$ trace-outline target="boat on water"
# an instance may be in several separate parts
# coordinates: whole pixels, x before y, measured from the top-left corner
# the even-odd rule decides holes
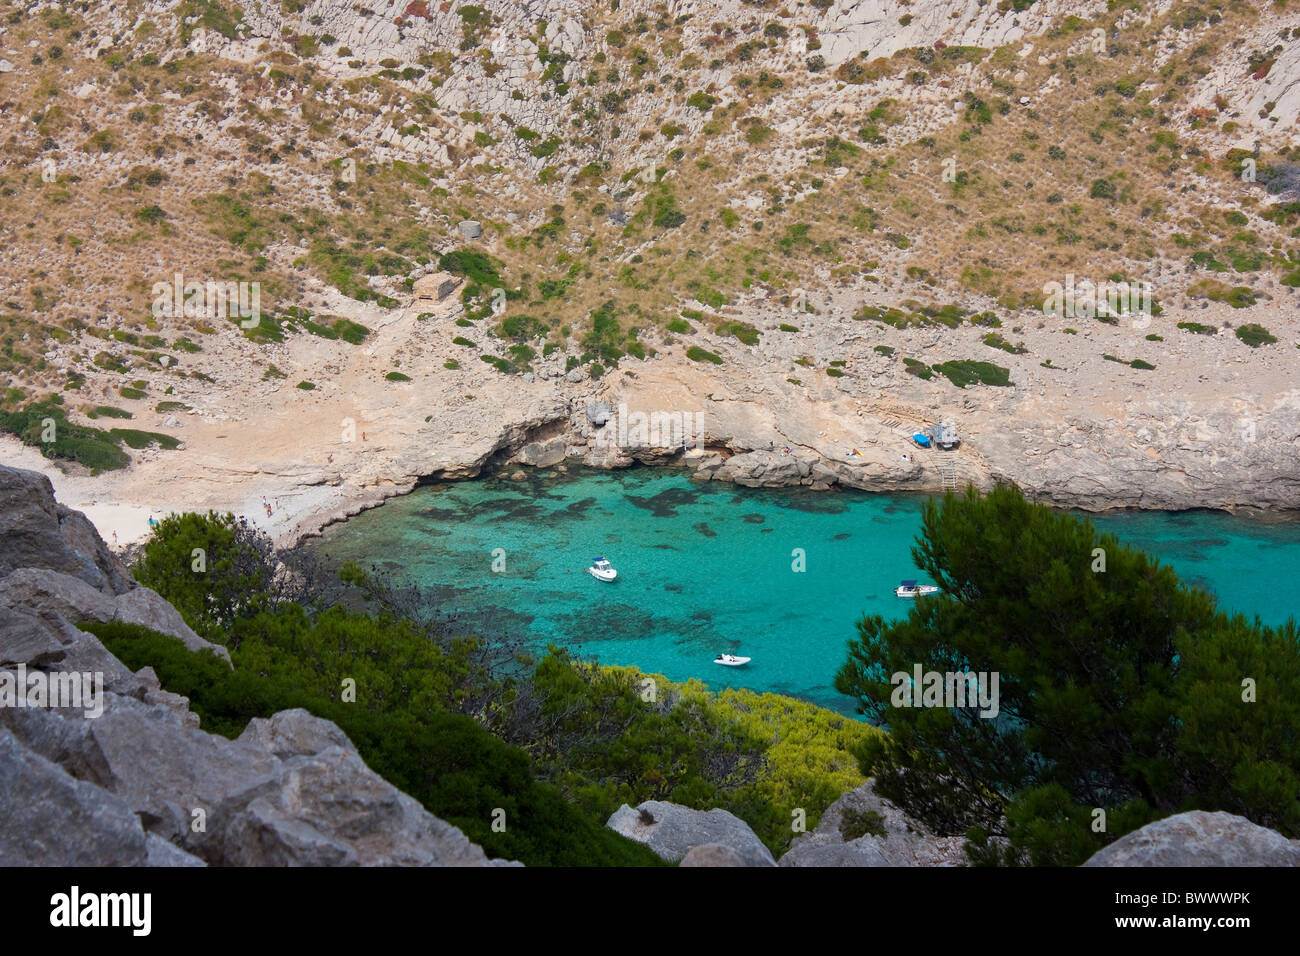
[[[752,658],[748,657],[735,656],[728,653],[721,653],[714,661],[714,663],[732,667],[741,666],[750,662]]]
[[[591,567],[587,569],[587,573],[602,581],[611,582],[615,580],[617,576],[617,572],[604,557],[598,557],[594,559]]]
[[[921,585],[915,580],[903,580],[900,584],[894,591],[896,596],[902,598],[914,598],[920,595],[928,595],[936,593],[940,590],[937,586],[929,585]]]

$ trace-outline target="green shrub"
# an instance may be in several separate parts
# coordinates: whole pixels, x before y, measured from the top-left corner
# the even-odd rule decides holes
[[[433,705],[448,690],[438,674],[448,668],[445,656],[404,623],[331,609],[313,620],[293,607],[255,617],[232,652],[233,671],[212,653],[188,651],[180,641],[124,622],[86,624],[129,667],[153,666],[165,688],[187,696],[206,729],[234,739],[253,717],[266,718],[283,709],[302,708],[341,727],[368,766],[494,855],[538,866],[619,865],[664,865],[651,850],[610,831],[563,800],[556,788],[535,781],[527,754],[496,738],[471,718]],[[364,704],[340,703],[337,690],[345,676],[368,688]],[[492,822],[499,807],[511,825],[494,831]]]
[[[699,362],[708,362],[717,365],[723,364],[723,359],[717,354],[704,349],[698,346],[692,346],[687,349],[686,355],[688,359]]]
[[[887,838],[887,834],[883,817],[877,811],[867,810],[861,810],[851,807],[846,807],[842,813],[839,829],[842,839],[847,842],[869,835]]]
[[[967,854],[976,863],[1077,866],[1104,846],[1154,820],[1192,809],[1236,813],[1293,839],[1300,834],[1300,741],[1292,731],[1300,720],[1300,699],[1279,690],[1300,682],[1300,631],[1293,620],[1276,629],[1218,611],[1214,596],[1180,582],[1171,568],[1095,529],[1088,519],[1027,501],[1018,489],[1002,484],[987,494],[948,495],[923,505],[922,532],[912,554],[923,576],[940,583],[941,593],[911,609],[903,621],[863,616],[834,686],[854,698],[868,720],[888,721],[890,731],[857,747],[862,774],[874,777],[875,792],[936,832],[967,835]],[[999,719],[981,719],[978,707],[894,707],[894,672],[951,671],[954,661],[965,671],[998,675]],[[1276,691],[1242,707],[1242,674],[1267,674]],[[1091,826],[1098,793],[1106,793],[1107,827]],[[1099,554],[1105,555],[1105,573],[1094,573]]]
[[[390,371],[385,376],[385,380],[396,382],[407,382],[412,381],[410,377],[398,371]]]
[[[102,405],[94,407],[91,411],[87,413],[87,417],[93,420],[102,417],[121,419],[130,419],[134,417],[131,412],[111,406],[105,406]]]
[[[712,109],[717,102],[716,98],[701,91],[689,95],[686,104],[701,111],[708,111]]]
[[[1252,347],[1275,343],[1279,340],[1269,333],[1267,329],[1257,324],[1249,323],[1236,328],[1235,333],[1239,340]]]
[[[933,378],[934,373],[932,369],[924,363],[912,358],[904,357],[903,360],[906,373],[925,380],[929,380]]]
[[[740,321],[730,321],[719,324],[716,330],[717,334],[723,336],[732,335],[746,345],[753,346],[758,344],[760,332],[753,326]]]
[[[63,409],[57,404],[49,401],[29,404],[21,410],[7,413],[0,411],[0,430],[14,435],[25,444],[39,449],[46,458],[74,461],[89,469],[94,474],[124,467],[130,463],[130,456],[121,447],[121,441],[110,432],[69,422]],[[48,435],[47,424],[53,424],[54,441],[42,440]]]
[[[980,384],[1005,387],[1010,386],[1009,369],[991,363],[969,360],[960,360],[934,364],[933,369],[941,373],[960,389],[972,384]]]
[[[312,382],[304,380],[299,382],[296,386],[296,388],[308,391],[316,389],[316,385]]]

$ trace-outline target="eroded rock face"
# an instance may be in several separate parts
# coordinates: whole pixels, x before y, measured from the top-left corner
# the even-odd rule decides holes
[[[125,801],[89,783],[75,779],[57,765],[22,746],[9,731],[0,728],[0,866],[139,866],[147,862],[146,836],[137,817]]]
[[[133,585],[112,557],[80,515],[62,514],[52,498],[48,481],[31,473],[0,467],[0,499],[8,504],[0,519],[0,554],[7,563],[0,584],[0,667],[9,681],[35,672],[93,674],[101,691],[78,707],[0,706],[0,865],[139,866],[254,865],[369,865],[494,866],[480,847],[369,769],[339,726],[293,709],[251,723],[237,741],[204,732],[185,698],[162,689],[151,667],[132,674],[96,637],[75,627],[73,621],[122,619],[174,635],[194,651],[226,653],[193,634],[172,606],[150,589]]]
[[[1242,817],[1224,812],[1191,811],[1154,822],[1121,838],[1093,855],[1083,866],[1139,867],[1176,866],[1225,867],[1252,866],[1300,866],[1300,841],[1289,840],[1277,832],[1255,824]]]
[[[964,866],[963,839],[959,837],[936,837],[892,804],[875,794],[871,780],[845,794],[827,808],[815,829],[794,839],[790,849],[780,859],[779,866],[885,867],[894,866]],[[848,835],[858,832],[852,828],[853,819],[868,813],[876,813],[876,833],[868,833],[848,840],[842,826],[848,816],[849,820]]]
[[[58,505],[54,498],[52,485],[47,476],[34,472],[0,465],[0,578],[20,568],[41,568],[68,574],[105,593],[120,594],[136,585],[99,537],[92,524],[81,514]]]
[[[775,861],[771,853],[745,821],[720,808],[702,812],[664,801],[645,801],[635,809],[625,804],[612,814],[606,825],[622,835],[646,845],[662,858],[671,861],[681,861],[693,848],[712,845],[728,849],[746,866],[775,866]],[[704,865],[700,859],[722,859],[721,851],[702,850],[691,865]],[[714,863],[707,865],[737,865]]]
[[[207,650],[229,661],[227,649],[201,639],[184,621],[180,614],[156,592],[137,584],[104,543],[85,516],[57,504],[49,479],[39,473],[0,466],[0,608],[53,617],[69,622],[121,620],[179,638],[191,650]],[[0,643],[0,663],[4,663],[3,647]]]
[[[728,846],[710,843],[692,847],[681,860],[679,867],[744,867],[749,865],[744,856],[736,850]]]

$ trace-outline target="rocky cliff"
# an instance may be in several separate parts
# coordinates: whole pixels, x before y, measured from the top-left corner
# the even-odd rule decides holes
[[[56,504],[48,479],[34,473],[0,466],[0,865],[136,866],[268,865],[384,865],[493,866],[481,848],[371,771],[338,726],[297,709],[252,721],[236,741],[203,732],[186,699],[165,691],[149,666],[132,673],[77,622],[121,620],[174,635],[196,650],[230,657],[189,630],[175,609],[154,592],[135,584],[82,515]],[[40,706],[24,697],[28,690],[82,674],[92,675],[90,686],[102,689],[93,705],[88,694],[77,706]]]

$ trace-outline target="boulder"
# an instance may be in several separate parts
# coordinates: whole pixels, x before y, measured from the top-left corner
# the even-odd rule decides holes
[[[749,865],[744,857],[736,850],[726,845],[710,843],[692,847],[681,860],[679,867],[744,867]]]
[[[869,780],[861,786],[843,795],[824,811],[815,830],[794,838],[790,849],[780,859],[779,866],[854,867],[927,866],[957,866],[966,864],[962,837],[941,837],[931,834],[922,824],[909,818],[899,808],[875,794],[873,781]],[[873,832],[857,835],[862,828],[861,818],[870,812],[876,815]]]
[[[545,442],[531,442],[523,446],[516,457],[521,463],[536,467],[551,467],[563,461],[566,456],[567,446],[564,437],[557,437]]]
[[[275,791],[251,802],[245,811],[232,817],[222,840],[222,862],[231,865],[334,865],[481,866],[492,865],[481,848],[469,841],[460,830],[426,812],[418,802],[370,771],[349,744],[345,747],[330,745],[316,753],[291,757],[283,765],[282,776]],[[314,746],[331,733],[341,734],[337,727],[320,720],[329,730],[317,726],[304,737]]]
[[[1300,843],[1239,816],[1224,812],[1190,811],[1151,823],[1123,837],[1096,853],[1082,865],[1090,867],[1116,867],[1197,866],[1201,867],[1300,866]]]
[[[608,422],[612,415],[612,409],[610,403],[605,401],[598,401],[596,402],[589,402],[586,407],[586,415],[589,421],[594,425],[598,427],[602,426]]]
[[[207,864],[201,859],[186,852],[174,844],[149,832],[146,836],[147,857],[144,865],[150,867],[203,867]]]
[[[106,593],[119,594],[134,586],[134,582],[112,554],[84,515],[56,504],[50,479],[40,473],[0,465],[0,578],[22,568],[41,568],[69,574]]]
[[[106,595],[80,578],[62,572],[32,567],[15,570],[0,581],[0,604],[12,607],[22,607],[34,612],[53,611],[73,622],[86,620],[111,621],[115,614],[115,603],[112,595]]]
[[[0,606],[0,667],[18,664],[37,665],[59,661],[64,657],[64,649],[56,630],[39,617],[21,610]]]
[[[75,779],[55,764],[22,746],[9,731],[0,728],[0,866],[142,866],[147,860],[146,837],[139,820],[125,801],[91,784]]]
[[[298,756],[314,755],[334,746],[355,753],[355,749],[346,735],[336,724],[313,715],[301,707],[276,713],[269,719],[256,718],[250,721],[238,740],[282,759]]]
[[[671,861],[681,861],[693,847],[714,844],[729,848],[748,866],[774,866],[775,861],[771,853],[743,820],[722,809],[699,811],[664,801],[646,801],[635,809],[625,804],[612,814],[606,825],[624,836],[649,846],[661,858]]]
[[[413,291],[418,299],[437,302],[441,302],[453,293],[463,280],[458,277],[446,272],[436,272],[421,277],[413,283]]]
[[[191,651],[208,650],[230,663],[229,652],[223,647],[209,642],[198,636],[186,623],[178,611],[153,590],[145,587],[137,587],[117,597],[115,611],[113,619],[127,623],[139,625],[178,638]]]

